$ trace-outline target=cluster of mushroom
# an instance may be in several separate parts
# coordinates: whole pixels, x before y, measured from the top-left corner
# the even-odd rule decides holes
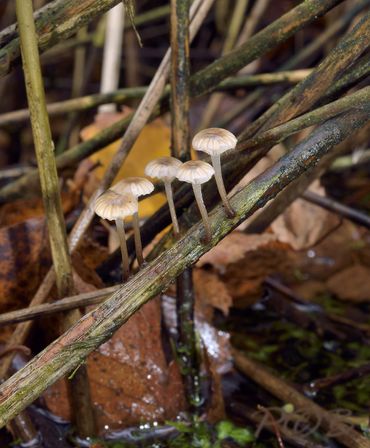
[[[157,178],[163,181],[167,198],[175,236],[179,236],[179,227],[173,198],[172,183],[175,178],[181,181],[192,184],[194,195],[205,227],[206,241],[209,242],[211,238],[211,230],[207,212],[202,195],[201,185],[209,181],[214,174],[219,193],[228,217],[234,217],[234,212],[227,197],[222,175],[220,157],[225,151],[236,148],[237,138],[230,132],[224,129],[216,128],[210,128],[201,131],[193,137],[192,145],[195,150],[204,152],[211,156],[212,166],[204,161],[192,160],[184,163],[173,157],[161,157],[148,163],[145,169],[145,174],[153,178]],[[130,177],[116,183],[96,200],[95,211],[102,219],[115,220],[120,241],[123,271],[123,279],[127,280],[129,276],[129,261],[124,226],[124,218],[132,214],[136,255],[140,267],[144,263],[139,225],[138,208],[138,197],[149,194],[154,190],[154,186],[147,178],[135,177]]]

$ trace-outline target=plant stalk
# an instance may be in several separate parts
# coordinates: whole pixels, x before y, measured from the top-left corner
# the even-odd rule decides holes
[[[189,80],[190,76],[189,45],[189,18],[190,0],[171,0],[171,75],[170,79],[171,91],[171,119],[172,156],[184,161],[190,160],[189,103]],[[195,299],[192,278],[192,268],[188,267],[176,278],[176,288],[177,298],[176,303],[178,336],[177,343],[178,361],[185,389],[185,393],[189,408],[194,415],[199,415],[202,402],[200,384],[200,365],[196,341],[196,331],[194,323],[194,307]],[[173,212],[176,216],[173,203],[172,191],[170,186]],[[179,237],[178,225],[176,217],[177,230],[175,234]],[[171,207],[170,212],[172,217]]]
[[[32,0],[16,0],[16,12],[19,31],[24,74],[36,154],[39,170],[41,187],[49,233],[49,237],[54,269],[55,269],[58,294],[60,298],[73,293],[73,281],[71,260],[68,248],[66,232],[59,190],[59,184],[54,154],[54,149],[46,106],[44,89],[41,71],[36,31],[33,16]],[[83,438],[94,435],[95,431],[88,381],[84,369],[80,369],[75,379],[68,383],[70,387],[70,402],[79,436]],[[61,323],[63,332],[69,329],[82,315],[76,310],[67,314]]]

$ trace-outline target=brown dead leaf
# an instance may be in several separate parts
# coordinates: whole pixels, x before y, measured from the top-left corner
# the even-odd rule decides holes
[[[278,240],[290,244],[294,250],[302,250],[313,246],[339,224],[340,220],[337,215],[331,213],[320,207],[310,203],[302,199],[298,199],[293,202],[291,206],[272,223],[271,228]],[[324,194],[324,190],[319,186],[319,181],[314,181],[309,190],[319,194]]]
[[[206,307],[216,308],[221,311],[225,316],[228,315],[230,307],[232,306],[232,298],[225,285],[224,284],[215,273],[201,269],[193,269],[193,277],[197,299],[197,304],[204,309]]]
[[[162,421],[175,418],[179,411],[183,410],[185,406],[181,378],[177,367],[173,361],[167,364],[161,341],[161,321],[159,300],[152,300],[147,304],[114,334],[112,338],[89,356],[88,361],[88,367],[92,396],[95,405],[99,429],[102,433],[107,424],[110,429],[134,426],[144,421]],[[65,383],[60,382],[48,389],[45,395],[46,401],[50,410],[58,415],[68,419],[70,415],[66,398],[66,392]]]
[[[20,199],[3,205],[0,210],[0,227],[13,225],[30,219],[44,217],[45,213],[43,203],[41,198],[30,198],[26,200]],[[75,193],[63,193],[61,194],[63,212],[68,213],[75,207],[78,201],[78,195]]]
[[[10,226],[4,227],[0,229],[0,295],[1,299],[0,308],[0,312],[8,311],[27,304],[33,293],[36,289],[43,274],[49,266],[50,258],[47,248],[46,227],[44,219],[32,219]]]
[[[266,233],[259,235],[248,235],[238,231],[234,231],[220,242],[218,245],[201,257],[197,264],[198,268],[208,264],[209,264],[215,267],[218,271],[223,272],[226,266],[230,264],[235,263],[243,258],[246,253],[250,251],[254,251],[260,247],[266,246],[277,239],[274,235]]]
[[[333,275],[327,282],[328,289],[340,299],[357,302],[370,302],[370,268],[359,264],[356,264],[345,269]]]
[[[291,278],[294,267],[294,260],[289,251],[287,245],[279,242],[272,242],[254,251],[247,252],[244,257],[240,260],[227,266],[222,278],[233,298],[233,304],[237,307],[247,307],[259,300],[261,297],[263,289],[263,282],[267,276],[279,274],[287,278]]]
[[[0,228],[0,311],[1,313],[13,310],[27,306],[29,302],[50,265],[50,256],[47,244],[45,220],[41,218],[39,219],[31,219],[11,226]],[[0,342],[5,342],[9,334],[12,330],[12,327],[4,327],[0,333]]]

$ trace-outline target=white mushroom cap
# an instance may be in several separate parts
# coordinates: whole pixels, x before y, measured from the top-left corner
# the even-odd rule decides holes
[[[145,170],[145,174],[151,177],[161,179],[167,181],[172,181],[176,176],[178,170],[182,163],[181,161],[173,157],[161,157],[151,161],[146,165]]]
[[[132,195],[128,193],[123,194],[119,194],[109,188],[105,193],[98,197],[95,203],[95,213],[99,216],[104,219],[111,220],[122,219],[128,216],[132,215],[138,211],[138,203],[136,198]]]
[[[141,177],[129,177],[122,180],[113,185],[110,189],[117,193],[122,194],[129,193],[137,198],[137,197],[150,194],[154,190],[154,186],[148,179]]]
[[[202,151],[212,156],[215,155],[221,154],[226,151],[235,148],[237,143],[237,139],[234,134],[229,131],[225,129],[219,128],[209,128],[201,131],[196,134],[193,139],[192,144],[193,148],[198,151]]]
[[[184,163],[179,167],[176,177],[181,181],[199,185],[206,182],[211,179],[214,174],[214,170],[211,165],[203,161],[189,161]]]

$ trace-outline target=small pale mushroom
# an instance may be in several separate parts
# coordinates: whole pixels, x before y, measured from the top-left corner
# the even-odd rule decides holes
[[[222,175],[221,164],[221,154],[236,147],[237,139],[230,131],[220,128],[208,128],[197,133],[193,138],[192,145],[195,150],[204,152],[211,156],[212,164],[215,171],[215,179],[219,193],[227,214],[230,217],[234,217],[235,213],[231,206],[227,196]]]
[[[122,259],[123,280],[126,281],[129,277],[130,272],[129,267],[129,258],[127,248],[124,226],[124,218],[136,214],[138,209],[138,203],[136,197],[135,197],[129,193],[121,194],[109,189],[104,193],[98,197],[95,203],[95,213],[103,219],[111,220],[115,220],[117,231],[119,236]]]
[[[154,190],[154,186],[148,179],[141,177],[128,177],[128,178],[121,180],[111,187],[111,190],[119,194],[124,194],[128,193],[132,195],[137,199],[141,196],[150,194]],[[133,224],[135,245],[136,255],[138,261],[139,267],[143,265],[144,261],[140,231],[140,226],[138,212],[138,208],[133,215]]]
[[[150,161],[147,165],[145,169],[145,174],[151,177],[159,179],[163,181],[168,202],[171,218],[173,225],[173,230],[176,237],[179,235],[179,226],[176,213],[173,197],[172,186],[172,182],[176,177],[177,172],[182,163],[181,161],[173,157],[161,157],[157,159]]]
[[[203,199],[201,187],[202,184],[210,180],[215,171],[211,165],[202,161],[189,161],[182,164],[177,171],[177,178],[181,181],[193,184],[192,185],[196,201],[205,227],[206,239],[207,244],[211,239],[211,229],[207,212]]]

